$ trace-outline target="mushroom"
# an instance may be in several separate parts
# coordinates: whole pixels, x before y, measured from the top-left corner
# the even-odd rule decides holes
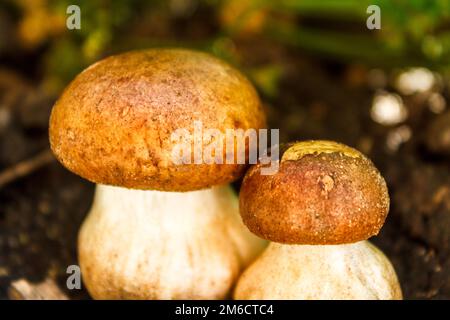
[[[366,240],[380,231],[389,210],[389,198],[386,183],[371,161],[358,151],[345,145],[329,141],[308,141],[290,144],[283,148],[278,173],[273,175],[260,175],[261,164],[253,165],[244,177],[240,193],[240,211],[243,221],[253,233],[272,242],[263,254],[244,271],[237,284],[234,294],[235,299],[402,299],[401,290],[394,269],[383,253]]]
[[[84,282],[92,297],[98,299],[215,299],[227,297],[239,274],[263,249],[265,242],[249,232],[242,223],[238,211],[238,198],[228,184],[243,175],[245,164],[209,163],[175,163],[172,152],[175,146],[172,133],[181,128],[192,134],[193,122],[199,122],[222,133],[229,129],[257,129],[265,127],[265,116],[259,99],[253,87],[243,75],[227,64],[207,54],[188,50],[166,49],[152,49],[121,54],[107,58],[87,68],[70,83],[54,106],[51,114],[49,131],[51,147],[58,160],[68,169],[82,177],[97,184],[93,205],[80,230],[78,242],[79,261]],[[201,151],[211,142],[197,138],[187,145],[200,143]],[[247,143],[243,152],[250,152]],[[223,156],[235,151],[225,150]]]

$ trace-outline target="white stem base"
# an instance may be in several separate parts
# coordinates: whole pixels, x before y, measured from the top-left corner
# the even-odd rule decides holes
[[[239,218],[237,197],[228,185],[205,190],[183,193],[133,190],[102,185],[97,185],[93,206],[79,233],[79,259],[84,282],[92,297],[98,299],[220,299],[229,296],[231,289],[242,270],[263,250],[265,242],[250,233],[245,227]]]
[[[271,243],[264,253],[245,271],[239,280],[234,295],[235,299],[297,299],[301,300],[356,299],[366,300],[373,299],[402,299],[401,289],[394,270],[389,261],[381,251],[367,241],[363,241],[354,244],[336,245],[286,245]]]

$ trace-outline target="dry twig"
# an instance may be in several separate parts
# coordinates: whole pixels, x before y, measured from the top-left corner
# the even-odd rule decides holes
[[[20,162],[8,168],[2,172],[0,172],[0,188],[16,180],[29,174],[54,160],[54,158],[50,150],[46,149],[33,157],[26,160]]]

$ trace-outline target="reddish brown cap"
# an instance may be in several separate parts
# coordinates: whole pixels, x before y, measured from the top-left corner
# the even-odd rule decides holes
[[[201,122],[203,129],[217,129],[223,134],[228,129],[257,129],[265,127],[265,116],[256,92],[248,80],[239,72],[227,64],[208,54],[187,50],[163,49],[152,49],[127,53],[107,58],[91,66],[78,75],[66,89],[53,108],[50,120],[50,138],[51,148],[60,162],[68,169],[92,182],[141,189],[149,189],[169,191],[189,191],[231,182],[242,175],[246,165],[230,164],[174,164],[172,154],[174,144],[181,142],[172,140],[171,135],[176,129],[186,129],[194,135],[194,121]],[[202,140],[202,148],[211,142]],[[223,148],[224,157],[227,150]]]
[[[260,175],[261,163],[251,167],[244,178],[240,193],[240,212],[244,222],[251,231],[261,237],[276,242],[291,244],[343,244],[364,240],[378,233],[384,222],[389,210],[389,197],[386,183],[371,161],[358,151],[345,145],[329,141],[308,141],[294,143],[287,146],[281,156],[278,172],[272,175]]]

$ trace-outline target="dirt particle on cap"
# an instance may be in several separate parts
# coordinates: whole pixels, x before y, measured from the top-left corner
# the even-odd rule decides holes
[[[334,189],[334,185],[335,183],[333,178],[329,175],[325,175],[321,177],[320,176],[319,181],[318,181],[322,191],[322,195],[328,197],[328,193]]]

